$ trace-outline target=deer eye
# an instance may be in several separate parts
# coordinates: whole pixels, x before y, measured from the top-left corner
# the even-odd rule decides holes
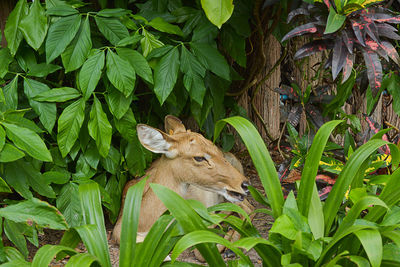
[[[204,157],[200,157],[197,156],[193,158],[198,162],[206,161],[208,160]]]

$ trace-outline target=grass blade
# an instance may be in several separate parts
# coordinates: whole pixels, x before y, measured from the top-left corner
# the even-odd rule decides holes
[[[139,222],[139,217],[142,198],[144,188],[147,179],[143,179],[133,186],[129,188],[126,196],[123,213],[121,229],[121,234],[120,245],[120,266],[125,267],[132,266],[132,263],[135,257],[136,243],[137,230]]]
[[[241,117],[236,116],[218,121],[215,126],[214,141],[218,136],[227,122],[234,127],[241,137],[247,148],[252,159],[264,188],[272,209],[275,218],[278,218],[281,214],[284,200],[279,179],[275,167],[275,165],[267,149],[263,140],[252,123]]]
[[[319,129],[314,138],[309,152],[308,153],[303,170],[299,189],[297,198],[299,210],[303,216],[307,217],[309,212],[313,189],[315,184],[315,177],[316,177],[320,161],[324,150],[329,137],[334,128],[343,121],[338,120],[334,120],[324,124],[320,129]]]

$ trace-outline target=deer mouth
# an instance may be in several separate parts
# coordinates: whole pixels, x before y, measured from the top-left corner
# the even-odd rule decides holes
[[[227,190],[226,191],[224,195],[224,196],[228,201],[233,202],[239,202],[243,201],[246,196],[246,194],[239,193],[235,191]]]

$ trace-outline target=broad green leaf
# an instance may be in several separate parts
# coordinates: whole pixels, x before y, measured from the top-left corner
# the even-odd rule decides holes
[[[75,36],[79,29],[81,23],[81,19],[79,15],[71,15],[73,16],[62,17],[50,26],[47,37],[46,42],[46,62],[49,63],[59,56],[66,48]]]
[[[313,234],[315,240],[317,240],[323,237],[324,235],[324,216],[322,207],[322,203],[321,203],[316,185],[314,183],[311,199],[310,206],[308,214],[308,223]]]
[[[382,244],[382,239],[381,235],[378,230],[374,229],[366,229],[355,232],[356,237],[357,236],[361,243],[368,257],[372,267],[376,267],[381,266],[382,256],[383,251]]]
[[[9,15],[6,23],[4,31],[4,35],[7,41],[7,46],[10,50],[11,55],[15,55],[22,40],[23,36],[22,32],[18,29],[22,19],[26,16],[28,10],[28,6],[26,0],[19,0],[15,7]]]
[[[219,28],[230,18],[233,12],[234,7],[233,2],[233,0],[201,0],[201,4],[203,9],[204,10],[207,17],[210,21],[211,22]]]
[[[107,17],[121,17],[125,15],[130,13],[130,11],[126,9],[118,8],[115,8],[111,9],[104,9],[100,10],[97,14],[98,16]]]
[[[179,255],[185,250],[195,245],[205,243],[217,243],[221,244],[230,249],[237,255],[241,257],[242,259],[246,260],[248,264],[251,264],[249,257],[244,255],[244,253],[227,240],[210,231],[204,230],[198,230],[200,231],[195,231],[187,234],[180,239],[175,246],[173,251],[170,257],[173,263]]]
[[[133,186],[129,188],[127,192],[125,204],[123,210],[120,242],[125,246],[121,246],[120,253],[120,266],[131,266],[132,263],[135,257],[136,247],[136,240],[137,232],[139,221],[140,209],[136,207],[141,207],[142,196],[145,184],[147,179],[143,179]]]
[[[72,7],[67,5],[60,5],[49,8],[47,6],[46,14],[50,16],[66,16],[75,15],[79,13],[79,11]]]
[[[95,19],[97,25],[100,31],[105,37],[108,41],[114,45],[117,45],[119,41],[129,36],[129,33],[126,27],[121,23],[119,19],[113,18],[108,18],[96,16]]]
[[[118,150],[112,146],[111,145],[108,156],[106,158],[102,158],[100,159],[104,169],[110,173],[116,175],[118,170],[120,166],[121,156]]]
[[[2,150],[5,144],[6,138],[6,134],[4,128],[0,126],[0,151]]]
[[[199,216],[181,196],[169,189],[159,184],[150,184],[151,189],[152,189],[159,199],[163,202],[166,207],[181,225],[185,233],[192,232],[198,230],[206,230],[206,227]],[[200,252],[204,258],[210,265],[215,266],[225,266],[222,258],[214,244],[198,244],[197,247]]]
[[[97,183],[89,183],[85,184],[81,184],[79,187],[79,196],[81,200],[81,206],[83,213],[84,222],[89,226],[85,229],[82,230],[83,226],[77,227],[76,229],[84,242],[90,253],[98,257],[103,266],[107,267],[111,266],[107,240],[106,231],[102,209],[100,191]],[[82,236],[84,231],[86,236]],[[90,226],[92,225],[96,226],[93,228]],[[97,234],[94,236],[91,234]]]
[[[10,188],[6,182],[0,177],[0,192],[3,193],[12,193],[12,192]]]
[[[66,183],[70,180],[71,174],[67,171],[63,172],[57,171],[50,171],[43,173],[43,177],[46,182],[46,183],[51,184],[49,183],[61,184],[63,184],[62,185]]]
[[[47,16],[45,15],[45,11],[40,1],[34,1],[32,4],[28,15],[23,17],[19,25],[19,28],[23,34],[25,39],[30,46],[36,50],[38,50],[42,44],[46,36],[48,27],[47,20]]]
[[[328,198],[323,208],[324,212],[325,226],[325,234],[329,233],[333,222],[335,217],[337,216],[337,212],[342,202],[343,198],[351,183],[354,177],[354,174],[358,172],[359,169],[366,159],[380,147],[386,144],[386,142],[382,140],[370,140],[355,151],[350,157],[342,171],[337,178],[332,190],[329,194]]]
[[[49,266],[52,261],[57,255],[58,254],[65,253],[71,256],[78,253],[72,248],[71,248],[59,245],[53,245],[47,244],[43,246],[36,252],[31,265],[33,267]]]
[[[82,219],[82,214],[80,200],[78,192],[78,184],[71,182],[69,182],[62,187],[61,191],[56,200],[56,204],[57,208],[61,211],[64,216],[70,227],[75,227],[81,225]]]
[[[308,217],[308,214],[312,196],[312,194],[319,165],[323,152],[329,137],[334,128],[343,121],[335,120],[327,123],[322,126],[318,131],[314,139],[311,147],[308,153],[305,164],[303,169],[301,181],[298,193],[298,197],[299,209],[303,216]]]
[[[25,78],[24,81],[24,92],[28,98],[30,105],[33,109],[39,116],[40,121],[48,132],[52,132],[52,130],[55,124],[57,112],[56,105],[55,103],[44,103],[33,100],[34,97],[39,94],[51,90],[48,86],[40,82],[31,79]]]
[[[245,144],[253,161],[259,175],[274,214],[274,218],[278,218],[281,214],[284,201],[280,183],[274,164],[266,147],[260,135],[252,123],[245,119],[240,117],[231,117],[217,122],[214,133],[214,140],[218,137],[226,123],[228,123],[234,127],[241,137]]]
[[[394,111],[399,115],[400,115],[400,94],[398,90],[397,89],[399,88],[400,84],[400,78],[399,76],[392,73],[390,79],[390,81],[387,87],[387,89],[389,93],[393,98],[392,106]]]
[[[85,102],[83,98],[81,98],[71,104],[67,107],[64,110],[59,117],[58,122],[58,129],[57,142],[61,153],[64,158],[71,150],[73,146],[79,135],[79,131],[82,126],[84,118]]]
[[[140,40],[144,58],[145,57],[147,57],[152,50],[156,48],[159,48],[164,46],[164,43],[157,39],[156,38],[154,35],[144,29],[143,28],[142,33],[144,37]]]
[[[231,80],[230,75],[230,71],[229,66],[226,60],[220,53],[217,49],[213,47],[208,44],[202,43],[190,43],[191,48],[192,48],[194,53],[198,59],[205,67],[218,76],[223,78],[229,81]]]
[[[241,66],[245,68],[247,59],[246,52],[246,39],[235,31],[232,27],[225,27],[221,32],[221,43],[224,47],[229,55]]]
[[[81,95],[79,91],[73,88],[69,87],[63,87],[59,88],[53,89],[46,91],[45,91],[34,96],[33,98],[35,101],[56,102],[63,102],[80,97]]]
[[[328,18],[327,23],[324,34],[327,34],[335,32],[343,25],[346,19],[346,16],[338,14],[333,7],[334,6],[330,6],[330,10]]]
[[[93,103],[88,124],[89,135],[96,141],[97,148],[101,156],[105,158],[108,154],[111,142],[112,132],[112,127],[109,122],[106,115],[103,110],[100,101],[93,95]]]
[[[26,175],[21,175],[20,166],[14,162],[10,162],[12,163],[5,164],[4,173],[4,178],[7,183],[19,194],[25,199],[29,199],[33,197],[32,193],[29,189],[29,183],[28,179]]]
[[[16,75],[10,83],[3,87],[3,91],[5,99],[5,109],[7,109],[16,110],[18,105],[18,75]]]
[[[153,76],[152,71],[147,61],[142,54],[141,54],[135,50],[126,48],[117,48],[116,50],[118,54],[121,58],[126,60],[131,64],[135,71],[137,75],[141,77],[146,81],[152,84],[153,84]]]
[[[25,154],[21,151],[15,147],[7,143],[6,143],[1,152],[0,153],[0,162],[8,162],[15,161],[25,156]]]
[[[24,118],[24,113],[17,114],[19,113],[17,112],[15,113],[11,112],[5,114],[5,122],[14,124],[21,127],[27,128],[37,133],[42,133],[45,131],[38,127],[34,121]]]
[[[38,64],[30,64],[29,66],[29,70],[27,74],[30,76],[39,77],[44,77],[62,68],[62,67],[57,65],[51,64],[42,63]]]
[[[80,266],[82,267],[95,265],[92,263],[96,262],[100,264],[100,263],[97,258],[93,255],[86,253],[82,254],[80,253],[70,257],[70,258],[65,266],[66,267],[70,267]]]
[[[251,221],[251,220],[247,213],[239,206],[235,204],[231,203],[221,203],[208,208],[208,211],[231,211],[241,215],[243,217],[249,222]]]
[[[92,43],[91,39],[90,30],[89,17],[86,18],[81,24],[80,28],[78,32],[73,40],[61,55],[62,61],[65,68],[65,73],[78,69],[84,63],[87,58],[92,47]]]
[[[86,61],[83,65],[80,71],[79,76],[79,82],[80,88],[83,94],[85,99],[89,98],[96,87],[100,79],[104,65],[105,57],[104,51],[99,50],[95,50],[91,55]]]
[[[23,254],[23,258],[27,258],[29,253],[24,234],[23,236],[24,229],[21,229],[20,224],[16,223],[13,221],[6,219],[4,221],[4,232],[8,239],[9,240],[17,247],[19,252]]]
[[[178,26],[171,24],[167,22],[162,18],[161,17],[157,17],[153,19],[146,25],[148,25],[159,31],[167,33],[179,35],[179,36],[183,36],[183,32],[182,31]]]
[[[136,33],[134,35],[126,37],[118,42],[117,46],[126,46],[130,45],[134,46],[144,37]]]
[[[61,214],[57,209],[46,202],[40,200],[35,198],[30,199],[14,205],[10,205],[4,208],[0,208],[0,216],[6,218],[15,222],[24,222],[30,224],[35,223],[43,227],[47,227],[53,229],[66,230],[68,226],[64,218]]]
[[[204,84],[204,78],[206,70],[205,69],[192,53],[190,53],[183,45],[181,48],[181,61],[180,70],[185,73],[183,81],[185,87],[189,93],[192,100],[196,101],[199,105],[203,105],[203,100],[206,92],[206,88]]]
[[[119,91],[114,87],[110,86],[107,91],[108,91],[108,94],[106,94],[106,100],[110,111],[117,119],[121,119],[128,110],[132,102],[133,98],[133,94],[131,94],[127,97],[123,96],[125,95]]]
[[[163,104],[172,91],[174,87],[177,80],[179,68],[180,61],[179,60],[179,51],[176,47],[171,50],[164,56],[160,60],[155,69],[154,75],[155,79],[154,91],[161,105]]]
[[[118,55],[110,50],[108,50],[107,55],[106,61],[107,69],[107,76],[112,84],[127,97],[133,92],[135,85],[135,70],[127,60],[123,59]]]
[[[1,48],[0,51],[0,78],[4,78],[4,77],[8,72],[8,67],[10,63],[11,63],[13,59],[8,48]]]
[[[7,137],[12,141],[13,141],[16,146],[34,158],[44,161],[52,161],[51,155],[42,139],[34,132],[32,130],[12,124],[3,122],[1,123],[6,129]]]

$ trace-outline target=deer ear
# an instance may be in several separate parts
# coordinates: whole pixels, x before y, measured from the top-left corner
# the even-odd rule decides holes
[[[176,117],[171,115],[167,115],[165,118],[165,130],[168,134],[172,135],[178,133],[186,132],[186,128],[185,127],[180,119]]]
[[[141,144],[147,149],[155,153],[159,153],[164,154],[169,158],[173,158],[177,156],[177,150],[171,148],[174,143],[174,139],[165,133],[160,130],[154,128],[144,124],[138,124],[137,129],[138,137]]]

